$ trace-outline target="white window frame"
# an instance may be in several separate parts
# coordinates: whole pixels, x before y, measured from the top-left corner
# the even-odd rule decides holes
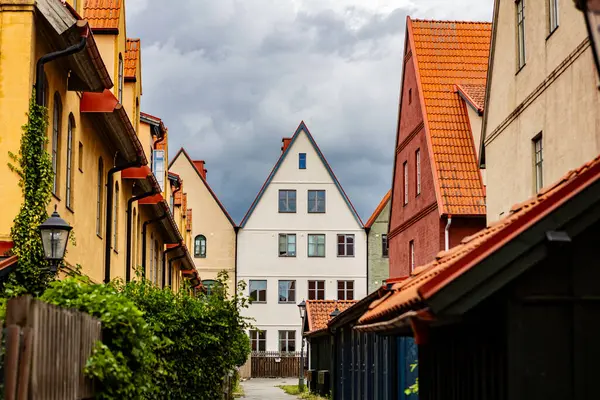
[[[536,193],[539,193],[543,187],[544,183],[543,176],[543,137],[541,133],[533,139],[534,161],[535,188]]]
[[[323,280],[309,280],[307,286],[308,291],[307,294],[307,298],[310,300],[325,300],[326,292],[326,282]],[[314,290],[310,288],[310,283],[314,282],[315,286]],[[314,298],[311,298],[311,291],[314,292]],[[319,296],[319,293],[322,293],[322,296]],[[322,286],[321,288],[318,286]]]
[[[410,259],[409,260],[410,272],[414,271],[415,267],[415,245],[414,240],[411,240],[409,243],[409,255]]]
[[[415,154],[416,168],[416,195],[419,195],[421,192],[421,166],[420,153],[420,149],[417,149]]]
[[[296,298],[296,280],[278,280],[278,304],[295,304]],[[282,300],[281,295],[282,289],[287,292],[285,298],[288,300]],[[282,284],[288,284],[285,288]],[[291,282],[291,286],[289,285]]]
[[[266,350],[266,338],[267,332],[263,330],[264,331],[258,330],[251,330],[249,333],[251,344],[251,349],[256,348],[256,350],[251,350],[254,352],[265,352]],[[263,350],[259,349],[261,348],[261,344],[263,344]],[[254,343],[256,344],[254,347]]]
[[[409,200],[409,188],[408,177],[409,179],[408,172],[408,163],[406,160],[403,165],[403,169],[404,189],[404,205],[407,205]]]
[[[549,34],[553,33],[559,26],[559,0],[548,0],[548,16],[549,30]]]
[[[278,333],[278,349],[280,353],[296,353],[296,330],[279,330]],[[282,350],[282,343],[285,343],[285,348],[287,349],[289,348],[289,344],[293,343],[294,351],[285,350],[287,351]]]
[[[517,0],[516,5],[517,46],[517,65],[519,70],[525,66],[526,53],[525,34],[525,0]]]
[[[153,172],[157,180],[162,191],[164,191],[165,171],[165,150],[153,150]]]
[[[326,255],[326,234],[309,234],[307,242],[308,248],[307,253],[310,258],[316,257],[317,258],[324,258]],[[318,254],[321,247],[323,250],[323,255]],[[311,253],[311,246],[314,248],[315,252]],[[324,238],[321,244],[319,238]]]
[[[278,237],[278,249],[279,257],[296,257],[297,251],[297,239],[296,234],[290,234],[280,233]],[[293,245],[293,252],[290,252],[290,246]],[[293,236],[293,242],[289,241]],[[282,249],[282,245],[284,245],[284,249]],[[281,242],[283,238],[284,242]]]
[[[354,294],[355,282],[352,280],[338,280],[337,283],[337,292],[338,300],[354,300]],[[343,292],[343,296],[340,296],[340,292]],[[342,284],[343,288],[340,288],[340,284]],[[352,288],[349,288],[349,287],[351,283]]]
[[[356,243],[354,234],[337,234],[337,257],[355,257],[356,249],[355,245]],[[340,251],[340,246],[343,246],[343,255]],[[342,243],[340,243],[340,239],[344,239]],[[349,254],[350,247],[352,254]],[[347,241],[351,238],[351,242]]]

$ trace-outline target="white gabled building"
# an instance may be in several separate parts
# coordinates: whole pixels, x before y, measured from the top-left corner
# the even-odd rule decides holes
[[[255,319],[254,324],[259,331],[250,332],[253,351],[291,351],[300,349],[301,322],[297,305],[304,299],[352,300],[364,297],[367,293],[367,262],[366,233],[362,222],[303,121],[292,137],[283,140],[282,154],[243,220],[238,233],[238,281],[244,280],[248,286],[248,294],[255,299],[244,314]]]

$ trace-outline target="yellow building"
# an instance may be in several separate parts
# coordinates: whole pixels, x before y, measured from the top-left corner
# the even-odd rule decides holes
[[[72,0],[66,4],[59,0],[0,0],[0,120],[3,124],[0,140],[0,188],[2,203],[0,210],[0,252],[5,253],[11,246],[10,229],[22,201],[18,175],[8,168],[9,152],[18,153],[23,126],[26,122],[30,96],[35,84],[40,102],[47,106],[49,118],[47,150],[51,156],[54,173],[53,194],[49,210],[56,205],[59,213],[73,228],[76,244],[69,246],[65,262],[68,269],[80,265],[81,271],[97,283],[117,278],[133,279],[135,267],[145,266],[146,276],[160,285],[178,285],[185,274],[199,284],[193,261],[186,246],[190,241],[185,218],[177,220],[167,202],[172,188],[167,184],[167,130],[160,119],[142,120],[140,109],[142,90],[140,40],[126,38],[124,0]],[[73,45],[72,52],[45,64],[43,73],[36,72],[36,64],[43,56]]]
[[[546,185],[555,182],[567,172],[592,159],[600,153],[600,95],[592,51],[582,13],[576,9],[572,0],[529,0],[503,1],[495,0],[492,43],[481,145],[484,150],[481,160],[486,170],[488,223],[507,215],[512,205],[526,200]]]
[[[188,205],[195,211],[192,215],[193,221],[190,238],[193,238],[193,255],[196,268],[200,273],[203,279],[203,285],[208,288],[214,283],[219,272],[224,270],[228,273],[230,280],[228,284],[230,296],[235,293],[236,259],[236,238],[237,226],[208,183],[206,166],[204,161],[192,160],[182,147],[169,165],[169,173],[178,177],[185,182]]]

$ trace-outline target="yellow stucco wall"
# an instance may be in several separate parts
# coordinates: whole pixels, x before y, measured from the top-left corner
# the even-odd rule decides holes
[[[535,12],[546,9],[547,0],[532,0],[527,3],[525,19],[526,65],[517,72],[515,2],[500,1],[498,10],[495,52],[491,82],[488,88],[490,97],[486,107],[485,143],[488,223],[508,213],[513,204],[523,201],[535,194],[534,155],[532,139],[542,132],[543,144],[543,176],[544,186],[553,183],[568,171],[588,161],[600,153],[600,116],[597,111],[600,105],[600,99],[597,87],[598,80],[582,14],[575,8],[571,0],[559,0],[559,26],[550,36],[546,12]]]

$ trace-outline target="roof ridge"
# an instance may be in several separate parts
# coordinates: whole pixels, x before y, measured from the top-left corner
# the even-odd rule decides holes
[[[439,20],[429,19],[411,18],[411,21],[416,22],[420,22],[441,23],[451,23],[472,24],[488,24],[491,28],[492,22],[490,21],[480,21],[458,20]]]

